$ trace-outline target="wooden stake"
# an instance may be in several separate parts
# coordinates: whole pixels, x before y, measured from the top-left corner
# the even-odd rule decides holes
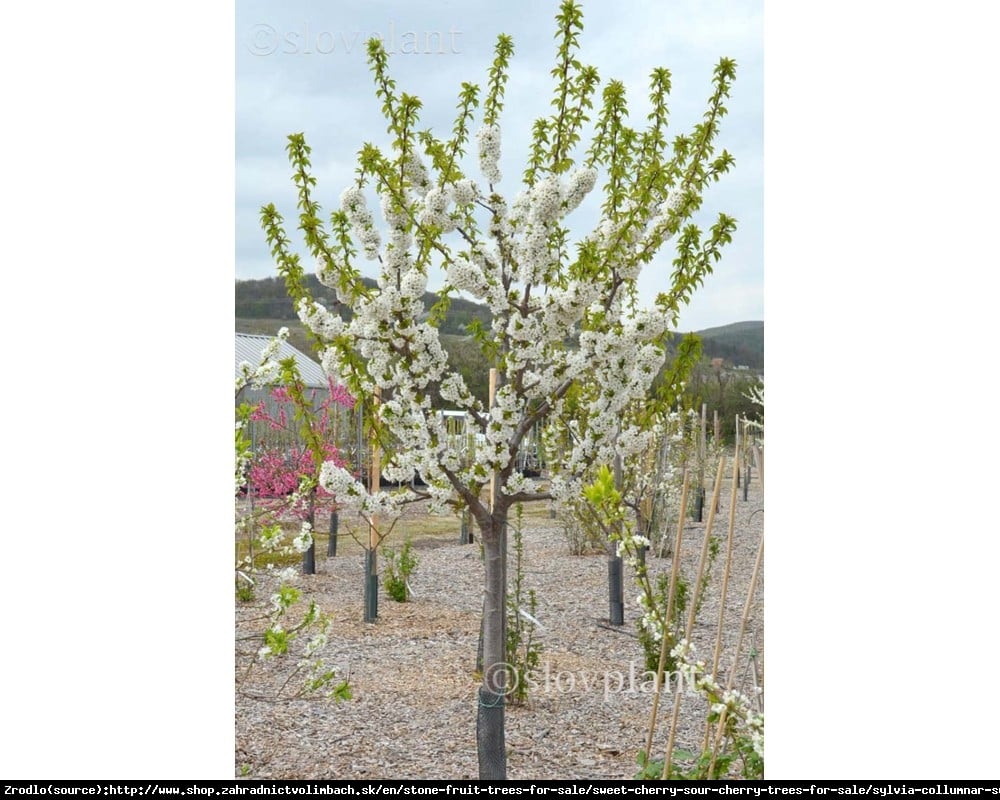
[[[720,604],[715,647],[711,672],[712,680],[716,679],[721,654],[725,611],[734,540],[735,516],[737,497],[737,481],[740,471],[739,451],[737,447],[734,457],[734,463],[729,512],[728,537],[726,557],[721,589]],[[703,751],[707,749],[710,741],[711,726],[706,717],[706,725],[703,740]]]
[[[764,460],[763,449],[758,445],[753,446],[754,459],[755,465],[757,468],[762,492],[764,489]]]
[[[698,578],[693,591],[686,631],[686,636],[690,639],[696,616],[696,611],[701,588],[702,576],[707,559],[708,550],[723,476],[726,459],[724,455],[720,460],[714,485],[712,499],[712,504],[709,510],[702,550],[700,556],[698,567]]]
[[[680,504],[680,513],[672,558],[671,573],[668,591],[668,606],[663,626],[656,682],[645,751],[648,760],[651,756],[652,743],[658,711],[661,690],[664,680],[664,673],[669,640],[668,627],[673,611],[674,594],[679,567],[684,522],[686,515],[687,497],[689,485],[689,474],[686,469],[683,474],[682,489]]]
[[[638,533],[645,535],[652,519],[653,503],[653,487],[651,486],[649,490],[645,492],[640,502],[640,506],[639,515],[643,523],[642,529]],[[655,459],[656,455],[656,447],[651,447],[647,449],[644,458],[644,464],[645,474],[654,476],[656,469]]]
[[[752,604],[758,577],[762,563],[764,548],[764,533],[762,532],[760,537],[757,555],[753,572],[751,578],[740,626],[734,659],[728,678],[726,692],[731,691],[734,685],[747,622]],[[717,725],[713,748],[712,757],[709,768],[709,775],[714,768],[727,716],[728,708],[723,708]]]
[[[688,618],[685,630],[685,639],[690,642],[693,631],[703,574],[708,552],[712,529],[725,463],[725,457],[720,459],[713,490],[712,503],[710,508],[703,539],[703,543],[691,598]],[[673,713],[665,756],[662,777],[665,780],[669,778],[672,754],[678,723],[682,696],[680,682],[674,697]]]

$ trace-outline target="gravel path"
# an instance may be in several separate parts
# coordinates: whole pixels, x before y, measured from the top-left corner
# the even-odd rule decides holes
[[[416,550],[421,562],[412,576],[413,602],[396,604],[380,589],[378,622],[362,622],[363,559],[356,555],[317,559],[317,575],[297,577],[295,585],[335,617],[325,657],[350,679],[354,699],[339,703],[323,699],[273,699],[288,671],[276,662],[257,662],[246,673],[259,642],[242,638],[259,631],[270,587],[262,585],[257,602],[236,606],[236,777],[282,779],[476,779],[475,723],[478,682],[474,675],[482,601],[483,570],[477,545],[428,543]],[[601,555],[571,556],[555,522],[536,512],[525,525],[525,587],[537,590],[541,663],[529,704],[506,711],[509,779],[623,779],[635,774],[635,753],[644,746],[652,702],[651,683],[645,680],[643,651],[636,637],[637,590],[626,566],[625,626],[608,627],[607,558]],[[724,622],[727,647],[721,665],[728,672],[763,524],[763,500],[759,484],[752,483],[748,500],[737,499],[732,565]],[[729,486],[724,484],[713,530],[720,540],[720,552],[694,634],[700,657],[710,661],[715,639],[728,526]],[[754,645],[758,673],[763,674],[763,576],[758,583],[739,672],[741,688],[748,693],[754,681],[746,653]],[[698,749],[705,713],[697,698],[683,695],[676,747]],[[705,524],[686,524],[680,565],[691,575],[695,571]],[[654,753],[665,748],[674,696],[662,696]],[[648,560],[652,575],[671,568],[670,558]]]

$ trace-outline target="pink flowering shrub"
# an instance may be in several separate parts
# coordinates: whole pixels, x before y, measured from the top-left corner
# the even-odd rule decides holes
[[[265,498],[283,497],[292,494],[298,487],[302,476],[311,474],[314,465],[312,452],[310,448],[295,445],[289,450],[285,451],[278,448],[260,449],[249,469],[250,480],[256,494]],[[323,454],[324,461],[332,461],[338,466],[342,466],[346,463],[333,443],[325,443]],[[325,489],[319,487],[317,491],[319,495],[329,495]]]
[[[249,481],[256,496],[269,500],[287,497],[295,493],[303,477],[315,474],[315,464],[313,450],[295,440],[295,412],[293,402],[286,387],[275,387],[269,395],[277,405],[277,413],[270,413],[263,400],[250,415],[250,421],[266,423],[272,430],[288,433],[293,437],[292,443],[284,446],[259,447],[252,460],[248,471]],[[316,391],[312,393],[313,410],[310,416],[310,424],[323,441],[323,462],[332,462],[339,467],[345,466],[346,462],[331,439],[334,406],[350,409],[354,406],[354,399],[346,389],[328,379],[328,395],[316,406]],[[315,499],[318,506],[333,505],[333,494],[319,486],[315,491]],[[294,517],[304,517],[308,510],[306,498],[301,498],[290,510]],[[276,512],[283,503],[270,503]]]

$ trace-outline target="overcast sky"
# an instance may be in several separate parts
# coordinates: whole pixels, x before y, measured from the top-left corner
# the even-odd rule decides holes
[[[412,2],[299,0],[280,4],[243,0],[236,6],[236,276],[242,279],[277,275],[258,222],[260,206],[273,201],[295,231],[295,196],[284,148],[288,133],[303,131],[311,147],[320,203],[329,213],[352,178],[357,151],[364,141],[386,144],[385,128],[365,58],[365,40],[379,34],[386,43],[397,88],[422,99],[421,124],[444,136],[450,131],[461,81],[484,84],[498,32],[513,36],[515,50],[503,117],[502,191],[513,197],[524,165],[532,121],[550,110],[556,2],[449,2],[418,0]],[[584,4],[583,61],[597,67],[603,84],[612,77],[626,83],[633,126],[645,126],[649,72],[660,65],[672,70],[670,137],[691,128],[704,112],[714,66],[722,55],[737,61],[737,77],[719,143],[736,157],[735,169],[711,189],[696,221],[705,229],[721,210],[738,219],[736,238],[681,317],[681,330],[694,330],[746,320],[763,319],[763,92],[762,3],[749,0],[619,0]],[[640,279],[641,296],[652,297],[667,286],[673,251],[668,245]],[[570,220],[577,236],[590,229],[600,197],[597,189]],[[441,285],[441,275],[430,275],[431,288]],[[470,175],[479,179],[478,168],[470,161]]]

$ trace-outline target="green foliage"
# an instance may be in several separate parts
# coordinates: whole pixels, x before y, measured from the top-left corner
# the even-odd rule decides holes
[[[607,465],[603,464],[598,467],[593,482],[584,488],[583,492],[586,499],[593,505],[609,507],[617,511],[622,499],[620,492],[616,489],[614,475],[611,469]]]
[[[517,504],[513,528],[514,562],[513,580],[507,596],[506,641],[506,657],[509,673],[507,702],[512,705],[523,705],[528,698],[532,676],[539,665],[542,646],[535,638],[535,624],[521,613],[523,609],[534,619],[537,613],[537,597],[534,589],[525,590],[523,585],[524,569],[524,552],[522,528],[522,506]]]
[[[725,725],[727,741],[731,743],[730,749],[720,748],[716,751],[709,749],[696,753],[676,747],[671,754],[671,764],[666,780],[721,780],[731,776],[738,769],[737,775],[747,780],[761,780],[764,776],[764,761],[753,747],[751,740],[738,730],[731,717]],[[637,780],[660,780],[664,778],[664,759],[649,759],[644,750],[639,750],[636,760],[638,769],[633,777]],[[713,724],[719,720],[719,713],[712,711],[708,716],[708,721]]]
[[[682,570],[678,570],[676,581],[673,604],[669,603],[669,587],[670,577],[668,572],[663,572],[658,575],[654,584],[654,605],[658,619],[666,619],[669,607],[672,613],[667,621],[668,648],[665,669],[668,674],[674,673],[677,668],[676,661],[668,650],[680,639],[685,626],[691,600],[691,589],[690,582]],[[661,643],[638,619],[637,624],[638,636],[644,651],[646,669],[655,672],[658,668]],[[719,552],[719,539],[712,535],[709,540],[708,558],[696,598],[694,614],[697,617],[703,604],[712,566]]]
[[[559,526],[566,541],[571,555],[581,555],[603,553],[606,549],[606,535],[601,526],[594,521],[593,516],[584,507],[585,500],[573,498],[560,504],[556,512]]]
[[[678,638],[677,634],[683,627],[683,621],[689,598],[689,583],[682,574],[678,573],[675,589],[671,617],[667,623],[668,649],[665,670],[668,675],[676,671],[676,662],[669,650]],[[637,628],[639,640],[644,652],[646,669],[655,672],[658,668],[661,645],[660,641],[654,637],[653,633],[642,624],[642,620],[637,620]],[[661,619],[666,617],[669,601],[669,573],[660,573],[654,585],[654,599],[656,612]]]
[[[268,628],[264,633],[264,645],[268,651],[268,655],[275,656],[280,656],[288,652],[289,640],[289,632],[285,630],[279,625],[275,624]]]
[[[713,365],[708,361],[701,361],[691,375],[683,393],[684,403],[694,409],[700,409],[703,403],[706,407],[709,435],[712,434],[713,422],[716,412],[719,418],[721,443],[733,444],[735,436],[735,416],[763,423],[762,409],[748,397],[752,389],[761,385],[761,379],[755,374],[723,365]]]
[[[668,780],[720,780],[727,776],[735,755],[730,753],[717,753],[712,766],[712,752],[708,751],[697,754],[681,749],[675,749],[672,754]],[[637,780],[659,780],[663,778],[664,759],[656,759],[650,760],[644,751],[639,750],[636,761],[639,768],[633,778]]]
[[[406,539],[398,555],[393,549],[386,547],[384,550],[385,564],[383,571],[383,584],[392,600],[402,603],[408,602],[410,593],[408,582],[410,576],[418,565],[420,560],[412,553],[412,544],[410,539]]]
[[[249,603],[254,601],[256,597],[255,585],[251,577],[245,574],[237,571],[235,580],[236,586],[236,596],[239,602],[245,603]]]
[[[306,681],[303,690],[303,694],[309,694],[314,693],[333,682],[336,677],[336,669],[326,669],[321,666],[314,671]],[[352,699],[353,695],[349,683],[345,681],[341,681],[333,686],[327,696],[338,702]]]

